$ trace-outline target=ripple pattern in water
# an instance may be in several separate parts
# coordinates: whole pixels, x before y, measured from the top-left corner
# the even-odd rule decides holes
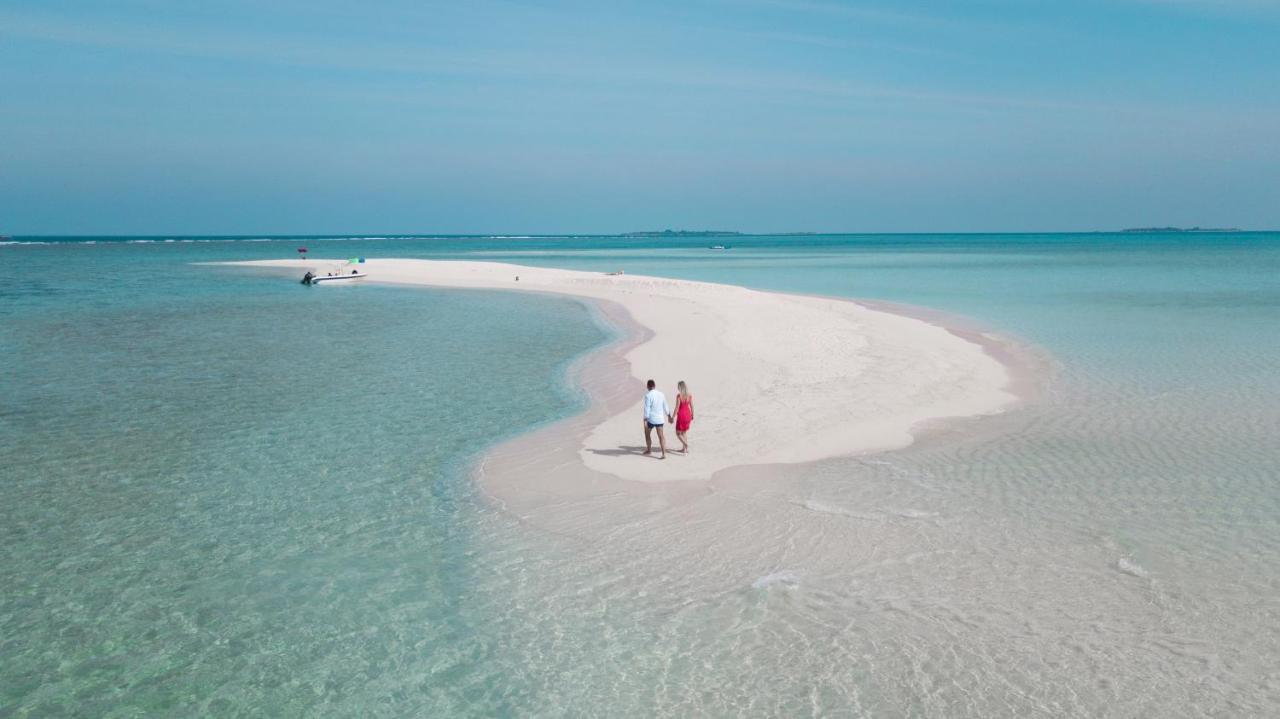
[[[36,715],[363,714],[382,708],[396,714],[428,703],[433,693],[420,689],[440,664],[441,647],[467,647],[481,628],[457,606],[470,574],[471,536],[487,513],[462,472],[468,458],[498,438],[571,410],[576,400],[561,379],[566,360],[605,338],[583,307],[567,301],[481,293],[447,294],[362,286],[359,292],[294,290],[280,296],[260,279],[241,282],[242,296],[196,297],[6,316],[1,451],[3,482],[0,629],[0,714]]]
[[[5,246],[0,276],[0,541],[0,715],[56,715],[807,716],[1271,716],[1280,707],[1280,320],[1280,236],[1106,237],[749,238],[712,257],[691,243],[605,239],[326,240],[337,255],[463,256],[736,282],[767,288],[886,298],[958,312],[1041,345],[1060,367],[1042,404],[956,427],[899,453],[818,463],[782,479],[752,468],[719,478],[704,491],[616,492],[516,518],[480,499],[467,483],[468,462],[492,440],[569,412],[579,399],[561,381],[565,361],[604,338],[580,305],[541,298],[364,287],[355,292],[307,292],[271,276],[186,265],[192,261],[277,256],[295,241]]]

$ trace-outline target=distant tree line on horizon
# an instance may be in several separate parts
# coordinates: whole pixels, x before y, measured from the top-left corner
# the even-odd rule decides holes
[[[1128,233],[1168,233],[1191,232],[1240,232],[1240,228],[1209,228],[1193,227],[1189,228],[1169,227],[1143,227],[1139,228],[1128,228],[1121,231]]]

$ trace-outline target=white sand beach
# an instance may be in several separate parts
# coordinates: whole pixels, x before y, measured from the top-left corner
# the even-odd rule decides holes
[[[1010,370],[981,344],[936,324],[844,300],[758,291],[721,284],[532,267],[490,262],[370,259],[362,267],[374,282],[476,289],[554,293],[619,305],[645,336],[633,339],[624,355],[634,384],[617,390],[635,396],[589,426],[576,449],[583,466],[623,479],[647,482],[705,479],[732,466],[803,462],[901,447],[912,443],[914,429],[931,420],[997,413],[1016,401]],[[687,456],[668,451],[665,462],[652,457],[643,456],[642,396],[647,378],[653,378],[674,407],[676,381],[688,382],[698,412],[689,435],[691,450]],[[334,261],[277,260],[234,264],[290,268],[298,273],[331,267]],[[679,446],[671,425],[667,427],[668,450]]]

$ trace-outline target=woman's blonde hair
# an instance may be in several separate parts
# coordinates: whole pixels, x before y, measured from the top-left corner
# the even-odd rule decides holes
[[[679,395],[684,396],[688,396],[689,394],[687,386],[685,382],[682,380],[677,382],[677,387]]]

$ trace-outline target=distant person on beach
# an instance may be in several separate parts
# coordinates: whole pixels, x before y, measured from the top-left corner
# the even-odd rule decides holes
[[[682,454],[687,455],[689,450],[687,434],[694,417],[693,399],[684,380],[677,383],[677,402],[674,417],[668,417],[675,422],[676,436],[683,445],[681,450]]]
[[[650,379],[647,383],[647,392],[644,398],[643,406],[646,448],[643,455],[651,455],[652,449],[652,430],[657,430],[661,453],[660,459],[665,459],[665,446],[664,425],[671,412],[664,394],[656,388],[655,380]]]

